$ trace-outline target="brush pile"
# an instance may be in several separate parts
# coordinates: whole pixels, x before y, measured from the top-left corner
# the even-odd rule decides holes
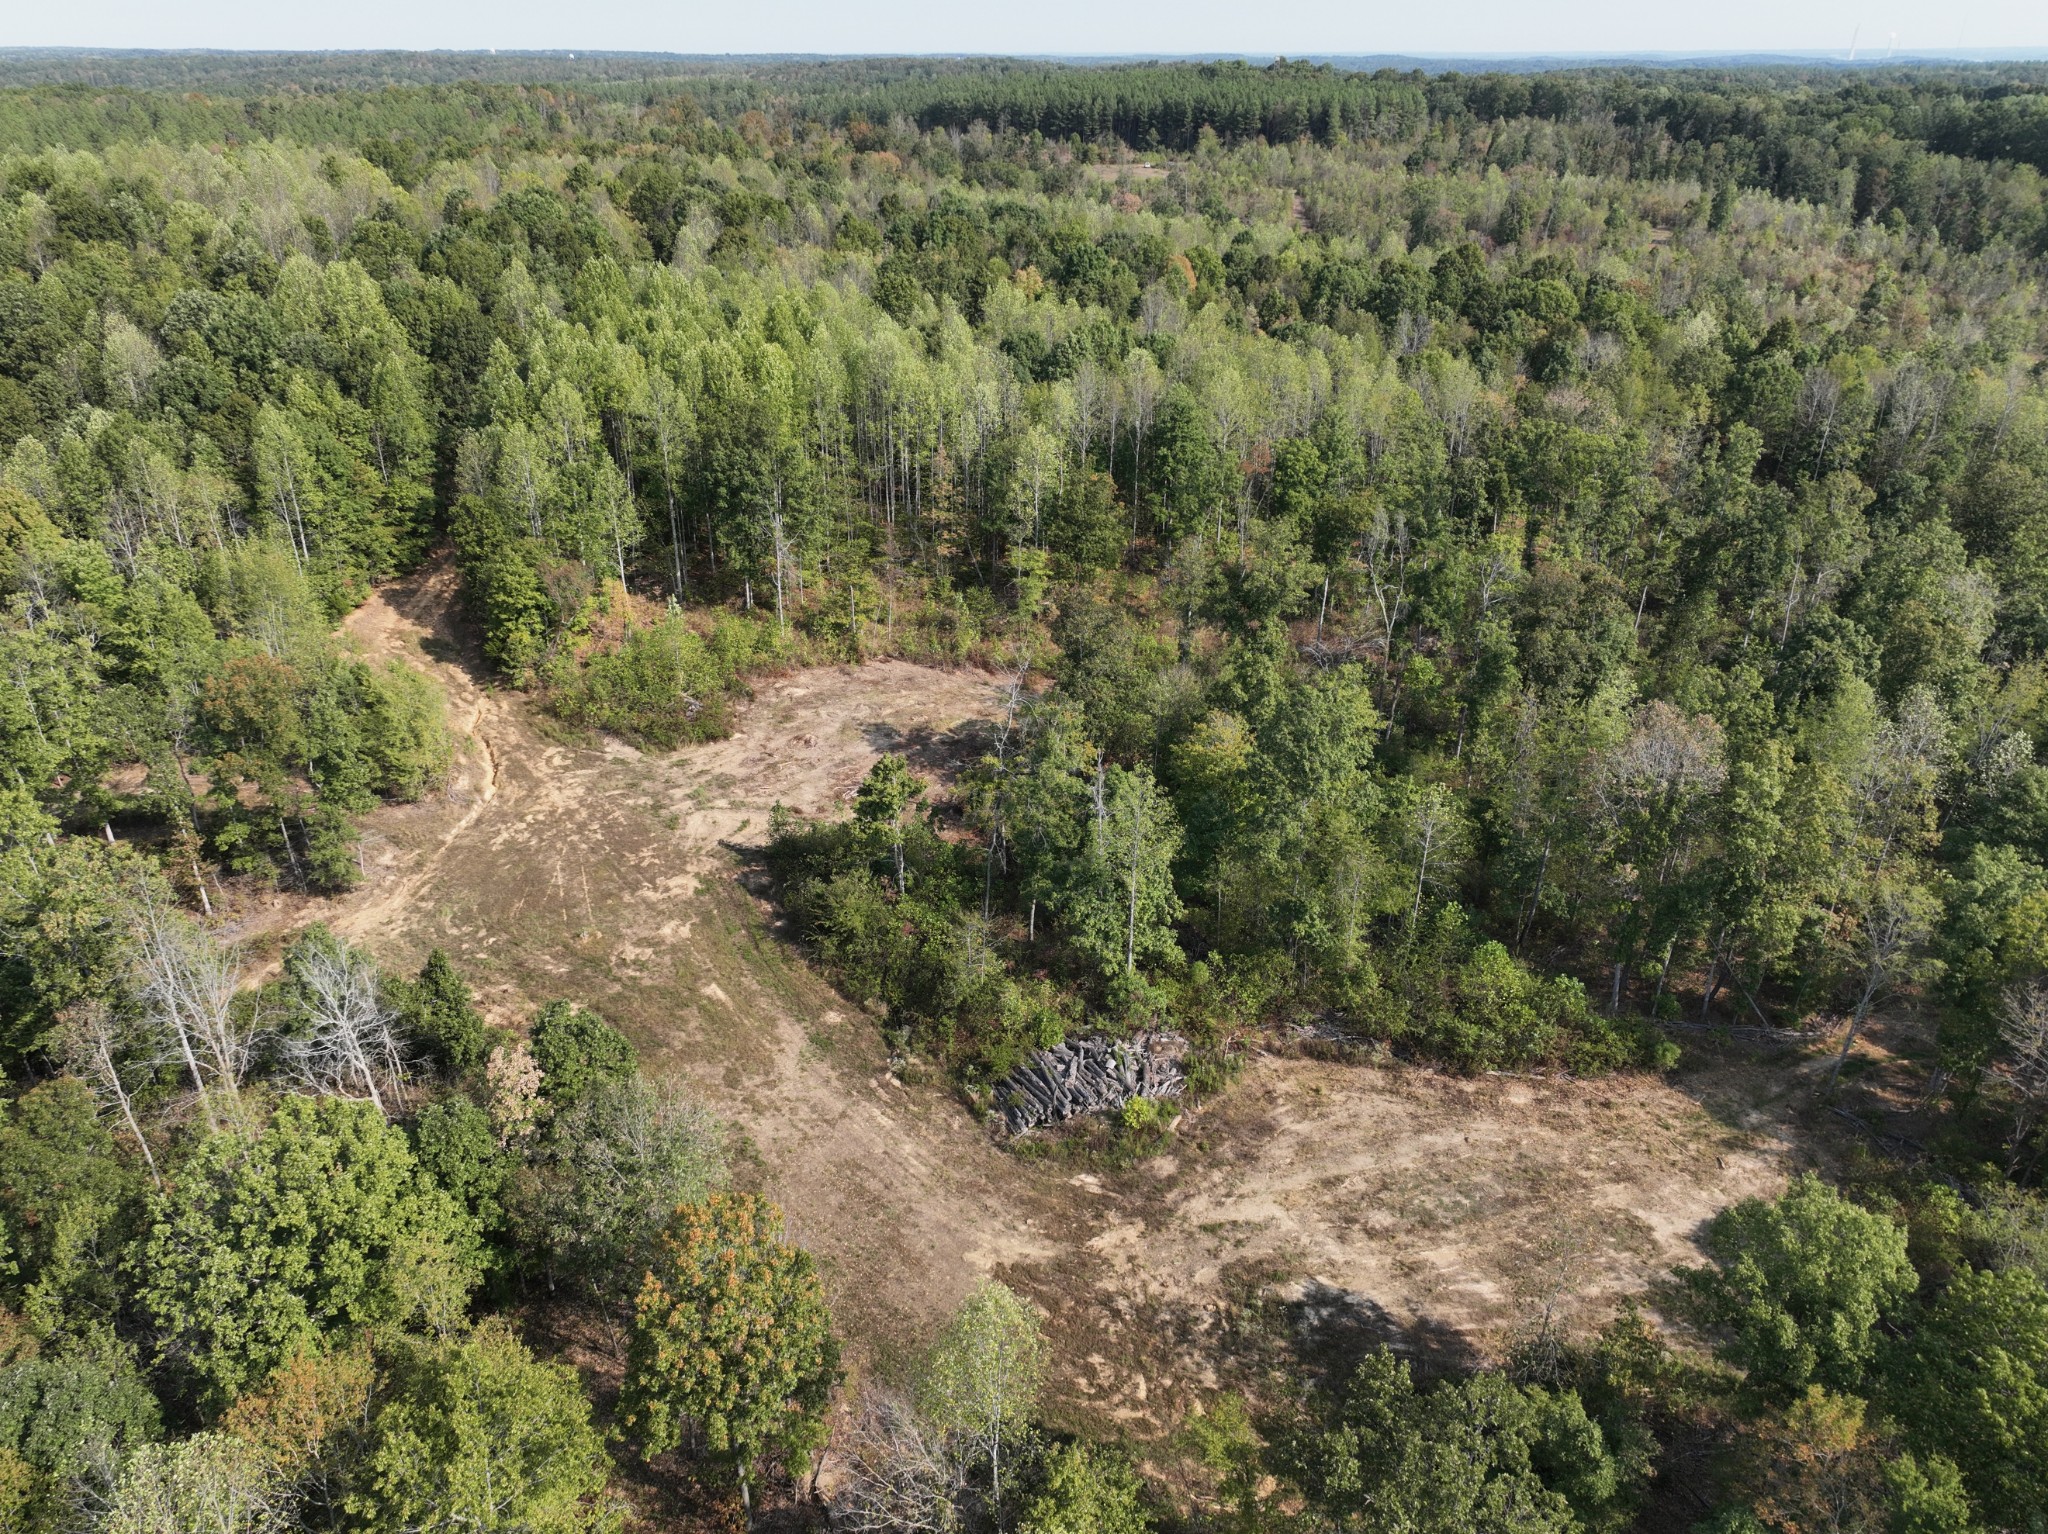
[[[1180,1063],[1187,1041],[1175,1033],[1141,1033],[1123,1041],[1099,1037],[1065,1042],[1053,1049],[1040,1051],[997,1085],[996,1103],[1011,1134],[1065,1122],[1083,1114],[1118,1109],[1135,1097],[1168,1098],[1180,1096],[1185,1082]]]

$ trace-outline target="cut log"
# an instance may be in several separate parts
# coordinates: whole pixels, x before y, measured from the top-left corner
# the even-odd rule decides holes
[[[997,1084],[996,1097],[1004,1122],[1012,1134],[1065,1122],[1083,1114],[1116,1110],[1136,1097],[1178,1097],[1186,1086],[1179,1062],[1186,1047],[1185,1040],[1173,1034],[1145,1032],[1120,1041],[1099,1036],[1065,1041],[1038,1053]]]

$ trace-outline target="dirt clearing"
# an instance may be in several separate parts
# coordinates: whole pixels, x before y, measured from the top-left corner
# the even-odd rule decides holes
[[[1777,1116],[1743,1122],[1658,1082],[1455,1078],[1290,1059],[1259,1059],[1223,1097],[1186,1117],[1175,1154],[1116,1176],[1007,1152],[944,1091],[891,1076],[873,1022],[836,995],[774,929],[772,912],[743,888],[734,848],[759,842],[776,802],[813,814],[838,811],[881,751],[905,749],[928,775],[943,778],[1002,709],[997,677],[890,662],[810,671],[762,683],[732,739],[654,759],[617,744],[581,750],[542,738],[517,698],[485,686],[453,618],[454,573],[440,563],[377,594],[346,626],[367,654],[400,657],[439,681],[466,741],[446,795],[372,816],[363,889],[306,909],[395,965],[445,946],[498,1020],[522,1023],[536,1003],[559,995],[593,1005],[632,1036],[651,1068],[684,1072],[745,1140],[748,1175],[784,1203],[794,1232],[817,1253],[858,1365],[883,1370],[928,1339],[976,1277],[993,1271],[1051,1314],[1061,1411],[1153,1434],[1209,1388],[1247,1304],[1289,1305],[1307,1334],[1335,1319],[1430,1355],[1482,1348],[1549,1300],[1589,1318],[1683,1259],[1701,1222],[1730,1201],[1780,1184],[1789,1153]]]

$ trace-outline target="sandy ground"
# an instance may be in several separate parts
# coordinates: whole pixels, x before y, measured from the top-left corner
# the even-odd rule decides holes
[[[1282,1316],[1308,1341],[1336,1326],[1430,1356],[1483,1352],[1552,1301],[1567,1318],[1589,1323],[1695,1250],[1699,1225],[1727,1202],[1780,1185],[1791,1156],[1782,1112],[1733,1109],[1710,1075],[1665,1083],[1450,1077],[1295,1059],[1259,1058],[1223,1096],[1186,1116],[1173,1154],[1117,1175],[1007,1152],[942,1089],[892,1077],[872,1023],[816,977],[742,882],[743,858],[778,801],[813,815],[838,809],[882,749],[906,750],[933,775],[1002,709],[997,677],[890,662],[804,672],[760,685],[731,739],[656,759],[622,746],[578,750],[541,737],[516,696],[485,687],[453,619],[454,575],[440,565],[381,591],[346,624],[363,651],[415,664],[445,687],[462,752],[445,794],[372,816],[362,889],[292,914],[324,919],[395,965],[447,947],[497,1018],[513,1024],[556,995],[593,1005],[629,1033],[653,1068],[683,1071],[735,1128],[747,1173],[784,1203],[793,1231],[817,1253],[856,1366],[885,1373],[930,1338],[978,1275],[995,1272],[1050,1314],[1061,1412],[1152,1436],[1210,1389],[1250,1309]]]

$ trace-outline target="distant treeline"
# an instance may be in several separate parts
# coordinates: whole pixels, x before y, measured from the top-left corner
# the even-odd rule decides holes
[[[1817,203],[1849,198],[1858,217],[1898,216],[1972,249],[2019,225],[1997,180],[2000,163],[2048,169],[2048,70],[2032,65],[1906,68],[1850,78],[1820,67],[1732,70],[1589,69],[1539,74],[1358,73],[1305,64],[1165,63],[1090,68],[1003,60],[710,61],[642,55],[366,55],[106,55],[91,84],[38,84],[0,91],[0,149],[79,149],[151,139],[177,144],[271,141],[359,147],[398,177],[408,163],[467,158],[480,149],[642,143],[716,152],[698,130],[756,112],[779,133],[800,135],[811,125],[851,128],[967,131],[979,123],[996,132],[1185,154],[1211,133],[1223,143],[1353,140],[1410,148],[1411,170],[1470,153],[1474,132],[1499,124],[1486,158],[1507,168],[1527,156],[1516,126],[1549,125],[1561,171],[1721,183]],[[0,55],[0,80],[29,77],[101,55]],[[536,71],[561,76],[554,84],[531,83]]]
[[[924,128],[966,129],[978,121],[997,131],[1038,132],[1050,138],[1116,139],[1135,147],[1193,148],[1205,127],[1229,143],[1261,137],[1278,143],[1308,137],[1327,143],[1339,136],[1406,139],[1427,125],[1431,109],[1428,83],[1419,72],[1358,74],[1283,62],[1260,68],[1240,63],[1150,64],[1081,70],[1055,67],[993,75],[959,75],[891,84],[858,97],[841,108],[846,117],[907,115]]]
[[[1846,139],[1905,139],[1951,155],[2048,165],[2048,93],[2039,67],[1905,69],[1884,77],[1845,80],[1830,71],[1762,68],[1740,71],[1619,70],[1426,76],[1419,71],[1361,74],[1283,61],[1260,69],[1240,63],[1154,64],[1084,70],[1052,67],[891,82],[839,106],[841,120],[907,115],[923,128],[965,129],[974,123],[1057,138],[1115,138],[1135,147],[1192,148],[1206,127],[1224,141],[1356,138],[1405,139],[1434,126],[1529,118],[1560,122],[1601,118],[1626,128],[1655,127],[1678,143],[1715,147],[1733,175],[1783,192],[1787,171],[1797,177],[1816,158],[1812,149]]]
[[[788,60],[745,66],[605,54],[587,62],[559,56],[510,55],[500,69],[488,55],[251,55],[274,66],[213,67],[235,55],[112,56],[104,79],[96,69],[85,78],[29,67],[30,54],[0,52],[0,151],[87,150],[153,139],[176,145],[278,141],[312,147],[356,146],[379,140],[411,142],[441,159],[464,159],[482,147],[676,142],[677,127],[706,119],[729,123],[751,110],[770,111],[785,123],[824,116],[838,103],[884,87],[939,77],[969,79],[1034,68],[1002,61],[866,60],[825,63]]]
[[[314,52],[266,51],[19,48],[0,50],[0,86],[42,86],[73,84],[102,88],[209,90],[245,94],[285,90],[372,89],[395,86],[483,82],[558,85],[723,77],[787,83],[815,76],[844,84],[870,84],[922,73],[989,67],[997,62],[926,58],[828,59],[802,55],[718,56],[602,51],[430,51],[374,50]]]

